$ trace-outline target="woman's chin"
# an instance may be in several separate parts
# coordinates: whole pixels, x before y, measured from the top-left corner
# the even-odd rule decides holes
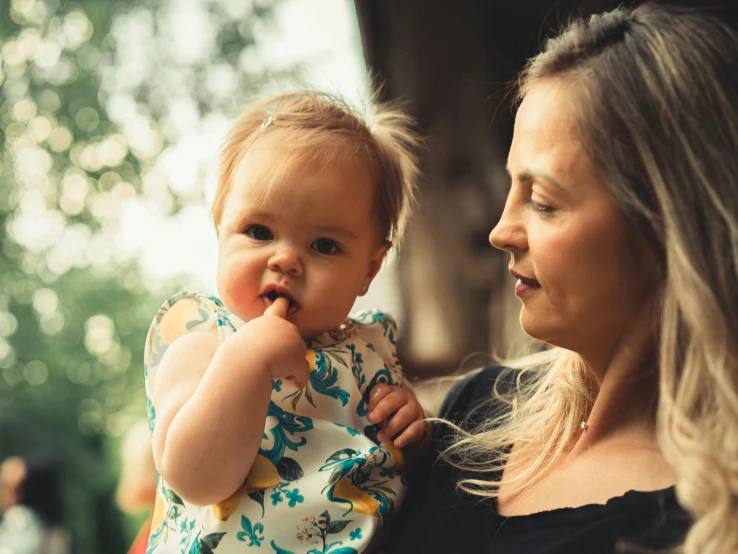
[[[524,308],[519,319],[522,328],[525,333],[535,340],[549,344],[553,346],[558,346],[561,341],[560,333],[557,333],[556,326],[550,324],[544,321],[539,317],[534,317],[533,314],[526,314]]]

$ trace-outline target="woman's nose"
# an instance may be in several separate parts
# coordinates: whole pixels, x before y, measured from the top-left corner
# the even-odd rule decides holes
[[[527,250],[527,233],[525,227],[525,211],[523,206],[516,206],[510,197],[509,197],[502,214],[497,224],[491,231],[489,237],[489,241],[492,246],[501,250],[508,251],[522,251]]]
[[[298,252],[294,248],[286,247],[278,249],[270,258],[268,262],[268,268],[273,271],[298,277],[303,276],[304,268]]]

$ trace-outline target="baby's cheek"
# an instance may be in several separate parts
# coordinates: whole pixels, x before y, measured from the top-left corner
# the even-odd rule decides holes
[[[325,300],[324,309],[323,309],[326,319],[329,319],[335,326],[342,323],[351,310],[356,299],[356,295],[353,290],[344,283],[335,282],[327,284],[320,297]]]
[[[218,274],[217,286],[219,298],[228,309],[237,316],[244,321],[249,321],[254,318],[263,315],[263,307],[258,296],[258,281],[255,282],[242,272],[236,271],[223,271]],[[229,269],[234,269],[232,265]]]

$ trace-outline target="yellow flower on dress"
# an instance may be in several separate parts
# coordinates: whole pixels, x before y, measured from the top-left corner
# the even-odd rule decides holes
[[[152,518],[150,528],[152,534],[157,531],[164,519],[166,514],[166,500],[161,496],[157,492],[155,499],[154,508],[152,514]]]
[[[393,456],[395,461],[394,470],[400,472],[404,470],[404,456],[401,449],[397,448],[391,441],[386,443],[382,444],[382,448],[388,452]]]
[[[200,309],[202,304],[206,304],[210,311],[210,315],[214,314],[215,310],[214,303],[193,298],[186,298],[177,302],[172,306],[168,310],[162,319],[159,326],[161,339],[164,344],[169,345],[181,336],[193,331],[193,323],[197,324],[198,331],[210,330],[216,323],[215,317],[208,317],[207,313],[203,314]],[[189,323],[190,327],[186,327]]]
[[[225,521],[236,511],[240,504],[243,497],[250,493],[263,490],[279,484],[280,478],[274,465],[265,457],[261,455],[257,455],[247,476],[246,481],[236,492],[227,499],[217,504],[212,505],[212,510],[215,517],[220,521]]]
[[[349,501],[353,504],[352,512],[371,516],[376,515],[379,511],[379,502],[371,495],[359,489],[352,484],[349,477],[343,477],[336,485],[334,491],[334,497],[339,501],[343,502],[343,498]]]
[[[253,492],[263,490],[275,486],[280,483],[281,479],[276,468],[269,459],[262,455],[257,455],[253,463],[246,480],[246,486],[247,492]]]
[[[313,349],[307,349],[306,358],[309,364],[309,368],[311,372],[315,367],[316,363],[316,351]]]

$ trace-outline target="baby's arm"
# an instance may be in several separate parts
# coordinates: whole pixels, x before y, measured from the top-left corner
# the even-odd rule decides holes
[[[372,390],[370,395],[368,419],[375,424],[383,422],[382,429],[378,434],[378,439],[383,442],[390,441],[394,437],[394,445],[399,448],[411,446],[415,449],[421,449],[426,445],[430,435],[430,424],[425,421],[426,416],[425,412],[408,383],[404,382],[401,386],[395,386],[384,384],[378,384]]]
[[[262,436],[271,393],[271,379],[293,376],[298,386],[307,380],[309,368],[305,358],[306,348],[297,328],[283,318],[287,309],[278,301],[270,307],[270,311],[246,324],[220,346],[217,332],[190,333],[179,338],[167,349],[161,361],[153,387],[153,400],[157,415],[153,438],[154,457],[158,470],[173,490],[187,500],[200,506],[217,503],[229,497],[243,484],[258,451]]]

